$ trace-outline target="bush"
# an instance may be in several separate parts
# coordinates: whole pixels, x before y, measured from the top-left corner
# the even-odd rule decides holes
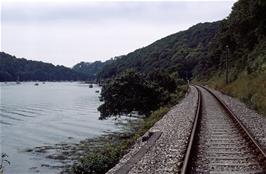
[[[117,163],[121,156],[122,152],[123,149],[124,151],[125,146],[121,144],[124,144],[123,143],[122,141],[120,144],[116,145],[112,144],[108,144],[103,147],[100,148],[102,149],[97,149],[97,150],[88,154],[83,158],[81,159],[80,164],[74,166],[72,170],[72,173],[79,174],[103,174],[105,173],[112,167]]]
[[[126,152],[126,151],[136,140],[138,138],[141,136],[159,120],[169,111],[169,107],[160,107],[159,109],[151,113],[150,117],[146,117],[142,123],[140,122],[138,130],[135,132],[131,133],[131,135],[126,138],[118,138],[113,137],[114,140],[110,141],[111,142],[104,144],[106,145],[96,147],[96,149],[88,153],[85,157],[80,160],[78,164],[74,165],[71,170],[70,173],[75,174],[102,174],[106,173],[109,169],[113,167]]]

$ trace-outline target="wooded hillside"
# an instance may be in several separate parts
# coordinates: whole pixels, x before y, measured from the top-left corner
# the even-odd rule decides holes
[[[87,77],[83,74],[76,72],[69,68],[62,66],[58,66],[60,65],[54,66],[53,64],[41,62],[39,61],[34,61],[23,59],[24,58],[19,59],[3,52],[0,52],[0,81],[15,81],[19,79],[21,81],[33,81],[37,80],[42,81],[52,81],[73,80],[85,80]]]

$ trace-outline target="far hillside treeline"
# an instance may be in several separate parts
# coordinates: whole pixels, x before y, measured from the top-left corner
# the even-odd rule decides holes
[[[211,23],[201,23],[194,26],[185,31],[182,31],[171,35],[161,39],[147,46],[136,50],[126,55],[116,57],[109,60],[105,62],[101,62],[99,67],[99,62],[96,62],[88,64],[82,62],[73,67],[80,67],[75,69],[80,72],[88,72],[89,74],[94,73],[97,79],[108,79],[116,76],[125,71],[129,69],[133,69],[138,72],[142,73],[147,74],[154,71],[162,70],[170,74],[177,74],[180,78],[187,79],[192,77],[194,69],[198,66],[198,62],[202,59],[205,59],[208,53],[208,49],[211,41],[217,33],[221,22],[215,22]],[[97,70],[94,68],[96,63],[98,66]]]
[[[82,80],[86,80],[89,78],[86,75],[75,71],[69,68],[62,66],[58,66],[60,65],[54,66],[53,64],[36,61],[27,60],[22,58],[19,59],[3,52],[0,52],[0,81],[18,81],[16,80],[25,81],[37,81],[35,80],[42,81],[68,81],[73,80],[71,81]]]
[[[107,65],[114,61],[111,59],[104,62],[100,61],[96,61],[91,63],[89,62],[81,62],[75,65],[74,65],[72,69],[77,72],[81,73],[87,76],[89,78],[87,79],[94,80],[99,79],[98,76],[99,73],[104,69],[105,65]]]

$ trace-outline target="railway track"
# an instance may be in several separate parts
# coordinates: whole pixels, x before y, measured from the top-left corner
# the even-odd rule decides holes
[[[223,174],[227,173],[234,174],[266,174],[266,154],[246,128],[230,109],[213,93],[205,87],[195,86],[198,92],[198,105],[193,127],[187,149],[181,173],[183,174],[187,173],[206,174],[204,173],[217,174]]]

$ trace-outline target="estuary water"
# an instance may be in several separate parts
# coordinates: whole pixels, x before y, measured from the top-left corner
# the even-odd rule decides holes
[[[103,134],[106,132],[119,131],[120,129],[115,120],[99,120],[99,113],[96,108],[102,103],[98,100],[100,94],[95,92],[101,90],[99,86],[95,85],[90,89],[88,84],[84,84],[77,82],[47,82],[45,83],[39,82],[37,87],[34,82],[23,82],[19,85],[12,81],[7,83],[1,83],[0,124],[0,133],[1,137],[0,141],[1,151],[7,154],[11,165],[5,164],[4,173],[11,174],[19,174],[42,173],[48,174],[51,173],[58,173],[57,169],[53,169],[46,167],[42,164],[52,164],[55,162],[37,154],[33,154],[25,151],[34,147],[52,145],[59,143],[78,142],[83,139],[95,137]]]

